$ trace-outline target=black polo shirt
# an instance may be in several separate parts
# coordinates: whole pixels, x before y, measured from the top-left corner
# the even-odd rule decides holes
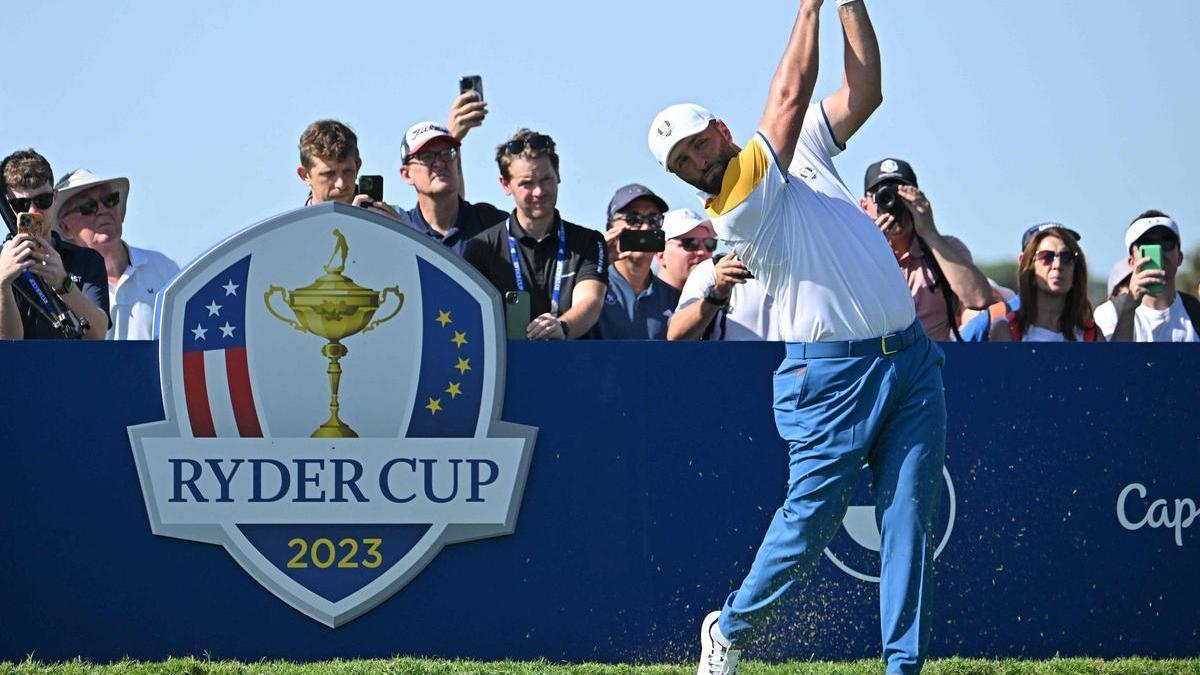
[[[108,316],[109,306],[107,276],[104,260],[99,253],[89,248],[79,246],[61,239],[57,232],[51,232],[54,247],[61,257],[66,272],[77,280],[77,284],[85,295]],[[21,317],[25,339],[64,339],[62,333],[55,329],[50,322],[18,293],[11,291],[15,296],[17,307]],[[32,293],[30,288],[21,276],[14,282],[14,286],[19,285]],[[49,293],[48,285],[44,281],[41,286]]]
[[[506,219],[509,215],[488,203],[470,203],[460,198],[458,212],[454,225],[443,235],[432,228],[420,210],[419,204],[406,212],[409,217],[407,224],[413,229],[433,238],[451,249],[462,257],[467,241],[493,225]]]
[[[512,234],[516,240],[519,263],[522,272],[526,290],[531,293],[531,316],[536,317],[551,311],[551,300],[556,272],[555,268],[559,246],[559,222],[564,225],[566,238],[565,265],[560,293],[559,315],[570,309],[574,286],[578,281],[590,279],[597,280],[608,286],[608,263],[604,240],[601,232],[563,221],[556,210],[554,223],[541,241],[536,241],[523,233],[517,225],[515,216],[485,230],[467,243],[463,257],[484,275],[502,293],[518,290],[509,248],[509,224],[512,223]]]

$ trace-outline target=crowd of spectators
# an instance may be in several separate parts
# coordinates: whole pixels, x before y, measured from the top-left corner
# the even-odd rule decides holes
[[[604,232],[565,221],[557,209],[561,165],[553,137],[522,128],[494,149],[500,185],[513,204],[502,207],[468,200],[461,162],[468,132],[484,124],[489,108],[476,92],[467,91],[452,102],[447,124],[423,120],[406,129],[400,145],[400,178],[415,191],[415,205],[405,210],[359,190],[361,160],[356,133],[346,123],[327,119],[314,122],[300,134],[298,175],[308,189],[307,205],[333,200],[360,206],[388,216],[440,243],[475,267],[503,296],[523,295],[529,316],[525,339],[715,340],[780,340],[777,306],[752,270],[734,254],[719,252],[720,244],[708,216],[689,208],[673,208],[649,187],[635,183],[617,189],[609,201]],[[982,273],[962,239],[943,232],[909,162],[887,157],[866,169],[860,206],[878,225],[910,290],[919,321],[932,339],[965,341],[1200,342],[1200,300],[1176,285],[1184,254],[1181,228],[1168,214],[1149,210],[1133,219],[1123,237],[1127,257],[1113,263],[1107,284],[1108,300],[1094,308],[1087,295],[1088,267],[1078,232],[1060,223],[1041,223],[1025,230],[1017,257],[1017,289],[1005,288]],[[86,339],[152,339],[156,295],[180,270],[166,255],[126,243],[122,229],[131,190],[128,178],[104,178],[79,168],[54,181],[50,163],[33,149],[15,151],[3,160],[4,197],[14,213],[40,214],[44,231],[11,233],[0,250],[0,339],[62,338],[31,299],[30,274],[87,323]]]

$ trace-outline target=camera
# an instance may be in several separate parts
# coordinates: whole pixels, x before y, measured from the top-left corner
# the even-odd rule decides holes
[[[884,213],[888,213],[898,217],[908,211],[899,192],[898,185],[894,183],[885,183],[877,188],[873,194],[873,200],[879,212]]]

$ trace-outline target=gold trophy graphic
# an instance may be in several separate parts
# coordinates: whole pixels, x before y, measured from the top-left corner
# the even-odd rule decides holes
[[[302,332],[310,333],[329,341],[320,351],[330,362],[327,372],[331,389],[329,418],[310,435],[316,438],[355,438],[359,435],[340,419],[338,393],[342,370],[339,362],[349,351],[340,341],[359,333],[367,333],[396,316],[403,306],[404,296],[395,285],[378,291],[360,286],[343,274],[349,249],[345,238],[339,229],[334,229],[335,247],[328,264],[322,266],[325,273],[308,286],[289,291],[280,286],[271,285],[263,296],[268,310],[275,317]],[[276,312],[271,303],[271,298],[277,292],[294,314],[297,320],[289,319]],[[375,314],[385,302],[389,293],[396,297],[397,304],[394,310],[384,318],[371,321]],[[331,264],[340,256],[340,262],[336,265]]]

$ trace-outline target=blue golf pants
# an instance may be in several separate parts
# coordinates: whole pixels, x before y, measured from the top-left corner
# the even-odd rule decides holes
[[[880,598],[882,643],[888,673],[919,673],[924,659],[929,637],[928,598],[935,518],[940,508],[946,432],[946,412],[942,378],[943,352],[917,325],[915,343],[891,355],[785,359],[774,375],[774,407],[777,430],[789,445],[789,480],[786,500],[773,517],[751,567],[740,588],[728,597],[719,620],[720,632],[736,646],[754,634],[779,599],[810,572],[841,523],[864,464],[872,471],[876,521],[882,534]]]

